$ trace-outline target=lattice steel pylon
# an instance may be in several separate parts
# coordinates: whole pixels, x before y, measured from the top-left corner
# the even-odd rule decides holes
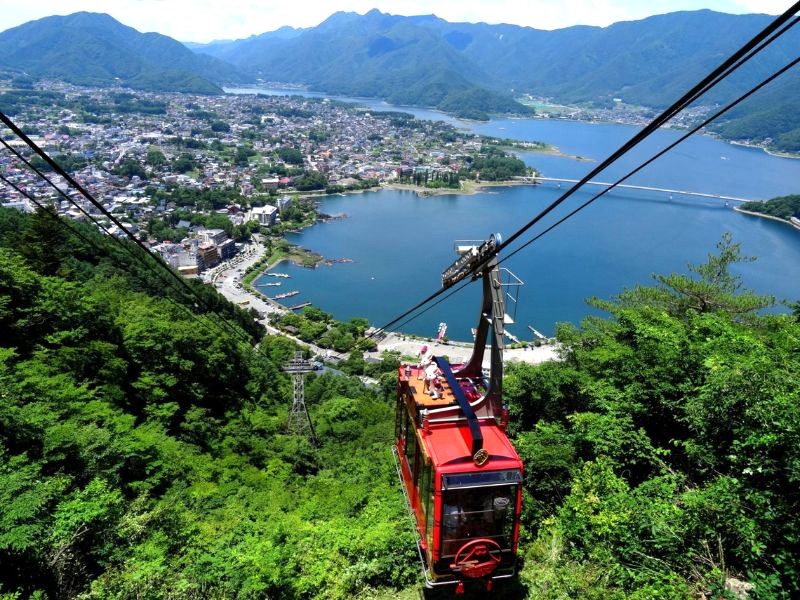
[[[306,373],[313,371],[311,363],[304,358],[302,352],[296,352],[294,357],[284,366],[283,370],[292,375],[294,386],[293,402],[287,425],[289,433],[307,436],[315,447],[318,443],[304,399],[304,377]]]

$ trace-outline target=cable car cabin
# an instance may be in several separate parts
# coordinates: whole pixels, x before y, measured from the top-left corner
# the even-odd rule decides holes
[[[451,365],[442,357],[429,357],[422,361],[438,366],[438,384],[431,380],[433,369],[429,367],[427,382],[425,365],[400,365],[397,392],[396,441],[393,449],[400,478],[418,535],[418,548],[427,587],[454,585],[458,594],[463,593],[465,582],[476,581],[490,591],[495,580],[512,577],[515,571],[521,504],[522,463],[506,434],[508,411],[500,401],[502,380],[503,294],[495,258],[478,265],[484,278],[484,303],[472,358],[464,365]],[[490,326],[494,329],[490,377],[487,381],[482,374],[483,351]]]

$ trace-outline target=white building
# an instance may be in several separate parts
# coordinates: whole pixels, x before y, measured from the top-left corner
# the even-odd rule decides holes
[[[250,213],[250,220],[254,220],[258,221],[260,225],[270,227],[275,225],[278,211],[277,207],[270,205],[266,205],[259,207],[253,207]]]

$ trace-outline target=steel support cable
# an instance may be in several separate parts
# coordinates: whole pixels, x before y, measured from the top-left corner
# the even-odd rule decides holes
[[[63,190],[56,185],[51,179],[36,167],[25,157],[5,140],[0,137],[0,143],[19,160],[23,163],[58,192],[63,197],[72,204],[98,227],[108,235],[108,231],[96,221],[92,215],[73,199]],[[35,203],[34,199],[26,194],[27,198]]]
[[[513,256],[539,239],[613,189],[691,136],[745,100],[788,70],[800,63],[800,57],[797,57],[744,94],[718,111],[642,164],[627,174],[551,225],[533,238],[498,261],[498,265],[502,264]],[[395,329],[399,329],[427,312],[459,292],[470,284],[473,280],[466,280],[459,286],[446,295],[396,326]]]
[[[734,70],[733,65],[738,69],[744,63],[738,61],[749,54],[749,59],[756,55],[749,52],[757,47],[773,33],[793,17],[800,8],[800,2],[796,2],[786,11],[772,22],[674,103],[618,149],[582,178],[568,190],[496,248],[491,254],[495,255],[513,242],[561,204],[579,189],[650,135],[691,102],[697,99],[701,93],[705,93],[720,81],[719,76],[724,73],[729,76]],[[765,46],[761,45],[759,51],[763,50]]]
[[[503,263],[576,214],[650,164],[700,130],[748,98],[756,92],[793,67],[800,63],[800,57],[797,57],[744,94],[718,111],[646,161],[631,171],[563,217],[501,259],[498,264]]]
[[[110,237],[118,246],[124,250],[137,262],[143,265],[146,269],[157,277],[161,278],[161,273],[154,270],[149,262],[145,262],[140,255],[136,253],[132,247],[126,244],[119,238],[110,234],[95,218],[78,203],[62,190],[56,186],[52,180],[34,166],[23,156],[12,147],[4,140],[0,138],[0,142],[20,160],[30,168],[55,189],[62,196],[70,202],[96,226]],[[28,199],[42,209],[44,207],[31,196],[11,182],[5,178],[2,179],[7,183]],[[181,293],[182,289],[174,287],[174,282],[168,279],[167,283],[172,285],[173,289]],[[163,296],[175,304],[179,304],[167,295]],[[214,324],[222,331],[227,331],[218,324]],[[250,339],[244,339],[249,344],[250,344]],[[191,314],[196,316],[194,312],[189,311]]]
[[[99,229],[113,240],[117,245],[128,253],[133,259],[141,264],[149,271],[157,276],[161,276],[159,272],[154,271],[151,265],[142,261],[140,256],[129,246],[116,236],[110,234],[108,230],[90,213],[56,185],[50,178],[35,167],[4,139],[0,138],[1,143],[20,160],[55,189],[60,194],[70,202]],[[42,204],[25,191],[1,175],[1,179],[8,185],[12,187],[41,209],[46,208]],[[97,245],[91,242],[74,228],[69,228],[85,242],[92,245],[95,249],[99,249]],[[177,306],[182,306],[168,296],[163,296]],[[173,287],[173,290],[182,291],[177,288]],[[59,218],[59,222],[64,222]],[[172,280],[167,282],[172,284]],[[221,327],[217,325],[223,331]]]
[[[432,303],[427,306],[418,313],[409,317],[404,321],[398,324],[392,328],[392,331],[397,331],[407,324],[412,322],[437,306],[462,290],[473,282],[472,278],[464,281],[457,287],[453,288],[448,288],[449,292],[448,294]]]
[[[714,114],[677,141],[673,143],[663,150],[616,182],[588,203],[625,181],[684,140],[722,115],[751,95],[795,65],[797,61],[793,61],[744,94],[740,98]],[[684,109],[752,58],[793,27],[800,21],[800,17],[796,17],[785,24],[777,31],[740,59],[717,77],[704,89],[700,91],[684,103],[680,110]],[[559,224],[577,212],[577,210],[570,213],[567,217],[560,219]],[[512,254],[503,258],[500,262],[504,262],[519,250],[515,250]],[[503,245],[504,249],[511,241],[511,237]],[[573,192],[568,190],[562,197]],[[533,240],[524,245],[529,245]]]
[[[160,260],[115,217],[100,204],[90,193],[34,142],[4,113],[0,110],[0,120],[18,137],[71,185],[105,216],[110,220],[152,260],[154,264],[204,306],[207,311],[213,312],[208,304],[182,277],[173,271],[164,263]],[[77,202],[68,196],[37,168],[13,150],[15,154],[19,157],[42,178],[49,182],[51,186],[77,206]],[[245,332],[241,332],[223,317],[219,315],[221,322],[237,337],[246,336]],[[252,340],[248,339],[246,343],[250,344]],[[145,259],[141,259],[143,265]],[[7,147],[12,148],[4,142]]]
[[[679,112],[709,90],[782,35],[799,21],[795,18],[791,23],[787,23],[800,9],[800,2],[796,2],[713,71],[686,93],[677,101],[599,165],[500,245],[491,253],[487,260],[496,255],[562,203],[587,182],[619,159]],[[458,282],[454,282],[448,286],[443,286],[415,305],[377,330],[371,337],[382,331],[395,329],[396,324],[441,295]],[[404,324],[419,316],[406,320]]]
[[[157,258],[123,227],[125,232],[161,269],[157,271],[153,268],[153,264],[145,260],[142,255],[136,253],[133,248],[125,244],[114,235],[109,236],[136,261],[141,264],[157,277],[161,278],[161,273],[167,272],[172,276],[166,280],[175,290],[188,290],[192,297],[204,303],[207,312],[213,312],[198,294],[179,276]],[[83,207],[73,198],[60,188],[46,175],[15,149],[5,140],[0,137],[0,142],[21,161],[45,181],[63,197],[73,205],[99,228],[108,234],[107,230]],[[221,321],[227,328],[229,332],[243,339],[249,345],[253,344],[248,336],[227,321],[223,316],[218,315]],[[99,206],[95,199],[89,195],[93,205]],[[183,286],[176,287],[175,277]],[[100,206],[104,214],[110,214],[101,205]],[[57,164],[45,154],[51,164]],[[85,197],[89,192],[80,191]],[[59,171],[64,172],[59,165]],[[0,115],[4,116],[0,111]]]
[[[793,27],[800,21],[800,16],[796,16],[790,21],[786,23],[779,29],[771,34],[768,38],[761,42],[744,56],[717,77],[709,84],[705,90],[700,91],[693,97],[687,100],[683,107],[684,108],[689,106],[707,91],[709,90],[767,47]]]
[[[788,19],[800,9],[800,2],[798,2],[756,36],[764,38],[763,33],[771,34],[768,39],[753,44],[754,38],[746,45],[753,48],[720,72],[708,85],[694,93],[684,94],[681,110],[764,49],[800,21],[797,17],[787,23]],[[694,133],[728,111],[795,65],[797,59],[774,73],[735,101],[718,112],[671,145],[654,156],[608,188],[549,227],[543,232],[502,259],[498,264],[502,264],[512,256],[544,235],[590,204],[595,200],[635,174]],[[612,156],[619,155],[610,162],[608,158],[603,164],[563,194],[548,207],[494,250],[490,257],[495,255],[565,200],[584,184],[622,156],[619,149]],[[395,327],[398,322],[415,312],[442,294],[455,284],[441,288],[376,331],[395,330],[417,318],[467,286],[473,281],[468,279],[465,284],[421,312],[407,319]],[[634,136],[626,145],[638,136]],[[775,31],[776,25],[781,29]],[[731,63],[730,59],[723,64]],[[743,53],[737,52],[737,56]]]
[[[166,299],[174,305],[183,309],[191,316],[203,323],[211,323],[221,331],[230,333],[231,331],[244,342],[246,347],[266,357],[259,346],[254,347],[251,340],[244,331],[238,329],[236,325],[232,325],[221,315],[211,310],[203,314],[204,320],[187,306],[165,295]],[[101,230],[108,233],[81,205],[77,203],[58,187],[43,173],[29,162],[25,157],[20,154],[4,140],[0,137],[0,142],[19,159],[55,189],[62,196],[74,205]],[[134,249],[115,236],[109,235],[118,245],[131,255],[133,259],[141,264],[149,271],[159,277],[162,273],[154,271],[151,264],[142,260],[141,255],[135,253]],[[4,178],[1,178],[8,184],[39,207],[44,208],[41,204],[23,190]],[[217,314],[218,319],[224,323],[230,331],[226,330],[215,320],[210,318],[210,314]],[[175,291],[183,291],[174,287],[174,283],[170,279],[168,283],[172,284]],[[63,218],[58,221],[67,226]],[[77,230],[72,229],[77,234]],[[192,305],[197,307],[196,303]]]
[[[47,211],[47,207],[2,174],[0,172],[0,180],[8,186],[12,188],[25,197],[71,233],[80,239],[86,244],[92,247],[97,251],[104,254],[110,258],[113,258],[108,250],[86,236],[66,220],[53,213]],[[184,304],[178,302],[166,294],[164,298],[174,306],[182,310],[192,318],[207,328],[211,323],[220,330],[218,331],[224,331],[219,324],[208,318],[204,319],[193,312]],[[149,283],[137,275],[144,284]],[[248,343],[247,347],[251,348]]]
[[[0,172],[0,181],[4,182],[6,185],[12,188],[29,200],[39,208],[46,211],[47,207],[36,199],[26,191],[21,188],[15,183],[11,181],[4,175]],[[70,231],[85,243],[97,247],[94,243],[81,232],[74,228],[69,227]],[[54,216],[53,213],[47,212],[47,214]],[[62,222],[60,218],[58,222]]]

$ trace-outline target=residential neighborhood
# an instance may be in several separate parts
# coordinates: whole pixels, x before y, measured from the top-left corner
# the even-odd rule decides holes
[[[14,90],[0,93],[0,103],[32,140],[71,174],[105,209],[185,276],[196,276],[236,254],[238,246],[253,230],[278,228],[289,212],[303,209],[296,201],[299,197],[323,193],[339,193],[401,182],[436,188],[459,188],[464,175],[481,176],[469,168],[477,164],[488,141],[475,134],[460,132],[448,124],[417,120],[409,113],[373,112],[355,105],[323,98],[246,94],[217,97],[171,93],[129,93],[120,89],[83,88],[56,82],[43,84],[24,96]],[[93,218],[112,236],[123,232],[8,130],[2,134],[6,142],[50,178],[57,191],[9,151],[0,155],[0,170],[8,180],[38,201],[50,204],[62,215],[78,220]],[[26,197],[11,187],[1,186],[1,205],[26,210],[35,209]],[[493,156],[506,156],[495,149]]]

